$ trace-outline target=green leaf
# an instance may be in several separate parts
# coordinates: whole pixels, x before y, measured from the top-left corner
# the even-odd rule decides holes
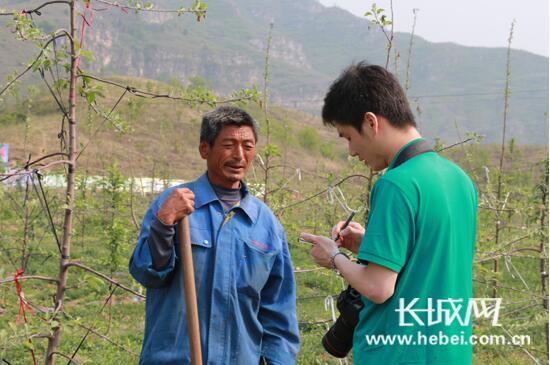
[[[80,56],[84,59],[89,62],[92,62],[94,60],[93,53],[90,51],[82,51],[80,54]]]
[[[103,290],[104,286],[104,282],[100,279],[95,276],[89,275],[85,275],[85,279],[90,289],[96,292],[99,292]]]
[[[57,90],[62,90],[67,89],[68,85],[68,81],[64,79],[58,79],[54,84],[54,88],[59,89]]]
[[[49,70],[51,65],[51,60],[49,59],[45,59],[42,64],[42,66],[44,69],[45,70]]]
[[[34,351],[34,347],[32,343],[28,341],[23,341],[22,344],[23,346],[29,350],[30,350]]]
[[[264,155],[267,157],[279,157],[282,155],[280,150],[278,146],[274,144],[269,144],[264,147]]]
[[[33,72],[35,72],[40,68],[41,64],[41,60],[39,59],[38,59],[34,61],[31,67]]]
[[[60,328],[60,323],[58,321],[54,320],[52,321],[51,321],[50,325],[50,329],[55,330],[59,328]]]
[[[58,59],[62,58],[66,58],[67,56],[67,54],[65,50],[60,50],[56,52],[56,56]]]
[[[96,94],[91,92],[87,92],[89,93],[85,93],[86,98],[89,104],[95,103],[94,102],[96,98]]]
[[[97,97],[97,96],[104,97],[103,87],[100,85],[95,85],[88,87],[84,88],[80,88],[80,94],[84,96],[90,104],[94,103]]]

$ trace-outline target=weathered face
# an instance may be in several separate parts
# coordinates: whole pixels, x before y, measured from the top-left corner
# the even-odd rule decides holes
[[[202,158],[207,160],[208,177],[213,184],[229,188],[238,188],[253,160],[255,152],[255,147],[256,143],[252,127],[248,126],[227,125],[229,126],[224,126],[211,147],[207,142],[200,142],[199,150]]]
[[[381,152],[377,146],[376,133],[372,126],[367,120],[363,125],[362,133],[359,133],[353,126],[336,123],[335,125],[340,137],[345,138],[348,142],[349,155],[356,156],[365,164],[374,170],[378,171],[388,167]]]

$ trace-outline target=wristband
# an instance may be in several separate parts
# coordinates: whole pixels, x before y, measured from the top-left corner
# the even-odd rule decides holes
[[[332,254],[330,258],[331,268],[337,275],[342,276],[340,272],[336,266],[335,261],[335,257],[339,255],[343,255],[345,257],[349,260],[350,259],[348,255],[343,252],[342,252],[339,250]]]

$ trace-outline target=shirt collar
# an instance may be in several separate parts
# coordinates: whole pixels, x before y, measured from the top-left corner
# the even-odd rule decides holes
[[[395,155],[389,165],[387,169],[387,170],[391,170],[394,166],[399,156],[408,146],[421,140],[424,140],[424,138],[420,137],[421,138],[417,138],[409,142],[402,146],[398,152]]]
[[[206,172],[198,178],[194,183],[195,203],[195,207],[199,208],[214,201],[218,201],[218,198],[208,179]],[[258,214],[258,208],[256,203],[245,182],[241,181],[242,198],[239,206],[235,209],[241,209],[249,218],[255,224]]]

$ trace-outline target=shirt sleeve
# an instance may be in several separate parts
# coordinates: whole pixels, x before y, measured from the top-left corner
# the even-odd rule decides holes
[[[159,220],[156,215],[151,218],[150,232],[148,240],[149,249],[152,257],[153,266],[156,270],[160,270],[168,265],[174,252],[174,247],[175,225],[168,225]]]
[[[138,241],[130,260],[129,265],[129,271],[134,278],[146,288],[159,288],[165,286],[170,282],[175,266],[175,261],[176,257],[174,245],[169,246],[168,242],[162,242],[167,246],[161,247],[162,254],[156,258],[162,260],[155,265],[153,256],[158,254],[158,247],[150,247],[155,246],[155,242],[150,243],[150,238],[160,240],[164,232],[154,232],[158,225],[153,221],[157,220],[156,215],[163,200],[169,194],[168,190],[157,199],[153,202],[144,217]],[[158,221],[159,225],[162,222]]]
[[[262,346],[261,355],[265,357],[269,364],[278,365],[290,365],[295,364],[295,358],[300,348],[298,325],[296,315],[296,297],[294,275],[287,243],[286,238],[283,233],[282,249],[277,255],[269,278],[266,286],[262,289],[260,307],[258,317],[264,331],[262,341]]]
[[[414,213],[411,205],[404,193],[396,184],[382,178],[377,181],[373,189],[371,203],[371,210],[365,233],[358,252],[358,259],[380,265],[399,273],[406,261],[408,251],[414,241]]]

